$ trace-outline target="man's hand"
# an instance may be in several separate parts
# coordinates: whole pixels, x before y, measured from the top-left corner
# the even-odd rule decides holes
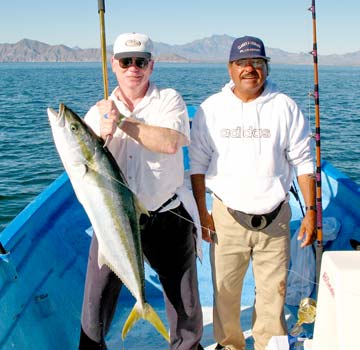
[[[316,211],[314,210],[307,210],[304,218],[302,221],[297,240],[302,241],[301,246],[301,248],[311,245],[315,240],[316,238]]]
[[[104,141],[109,137],[111,139],[116,130],[118,124],[120,119],[120,113],[115,104],[113,100],[104,100],[106,99],[100,101],[96,104],[99,110],[99,113],[104,117],[100,119],[100,135]]]
[[[202,239],[210,243],[212,243],[214,242],[213,237],[214,232],[215,234],[215,229],[213,219],[211,215],[206,211],[207,212],[202,215],[200,215],[200,219],[202,230]]]

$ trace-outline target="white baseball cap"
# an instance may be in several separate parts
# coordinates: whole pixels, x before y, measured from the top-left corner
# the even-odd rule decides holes
[[[125,33],[119,35],[116,39],[114,43],[113,50],[115,59],[123,58],[128,57],[142,57],[146,58],[151,59],[152,55],[153,48],[153,44],[151,40],[147,35],[138,33]]]

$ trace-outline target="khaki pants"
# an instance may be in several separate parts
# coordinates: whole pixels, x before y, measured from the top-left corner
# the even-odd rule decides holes
[[[249,231],[236,222],[219,199],[214,198],[212,213],[216,229],[215,242],[211,246],[210,256],[212,267],[212,274],[214,290],[214,309],[213,313],[214,335],[216,341],[224,346],[228,346],[231,350],[245,350],[245,341],[240,323],[241,296],[244,277],[251,258],[256,288],[256,293],[253,317],[252,333],[255,341],[255,350],[264,350],[270,338],[275,335],[286,335],[287,331],[284,314],[284,305],[285,301],[287,272],[289,261],[289,251],[290,235],[289,224],[291,213],[289,204],[285,202],[278,215],[270,225],[265,229],[272,233]]]

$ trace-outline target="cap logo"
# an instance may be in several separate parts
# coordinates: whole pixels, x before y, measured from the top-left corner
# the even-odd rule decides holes
[[[232,62],[236,60],[248,58],[262,58],[267,61],[271,59],[268,57],[266,57],[265,48],[263,42],[259,39],[255,37],[246,36],[239,38],[235,39],[232,45],[230,52],[229,58],[229,62]]]
[[[126,41],[125,44],[127,46],[134,47],[141,46],[141,42],[137,40],[133,39],[130,39]]]
[[[243,51],[242,49],[246,46],[256,46],[259,51],[261,47],[257,42],[251,41],[247,41],[238,46],[239,51],[241,52]],[[250,49],[249,49],[248,49],[245,51],[250,50]],[[252,50],[257,50],[255,49],[251,49]]]

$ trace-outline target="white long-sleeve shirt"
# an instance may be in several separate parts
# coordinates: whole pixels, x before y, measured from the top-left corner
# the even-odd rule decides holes
[[[245,103],[235,96],[232,90],[233,82],[229,83],[218,93],[211,96],[202,103],[196,114],[192,125],[191,136],[191,143],[189,147],[191,174],[206,174],[206,186],[222,200],[228,207],[248,213],[255,214],[264,214],[273,210],[285,199],[291,186],[295,169],[296,175],[300,175],[314,172],[314,162],[310,145],[310,129],[307,121],[294,101],[289,97],[279,92],[271,82],[267,81],[263,93],[253,101]]]

